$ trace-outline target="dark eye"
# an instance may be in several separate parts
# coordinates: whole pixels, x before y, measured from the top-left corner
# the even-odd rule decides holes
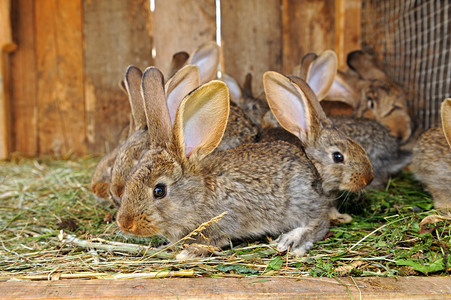
[[[343,163],[344,159],[344,156],[339,152],[334,152],[332,155],[333,159],[335,163]]]
[[[253,110],[257,110],[258,108],[259,107],[255,104],[253,104],[252,107]]]
[[[154,189],[153,192],[154,198],[157,199],[161,199],[165,197],[166,195],[166,185],[162,184],[157,184]]]
[[[368,97],[368,108],[373,109],[374,109],[374,100],[370,97]]]

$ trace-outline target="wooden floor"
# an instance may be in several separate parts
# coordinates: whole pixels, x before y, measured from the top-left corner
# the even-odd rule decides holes
[[[132,280],[70,280],[48,281],[18,281],[0,282],[0,299],[48,299],[69,298],[73,299],[112,298],[130,298],[134,300],[147,298],[172,299],[266,299],[273,298],[284,299],[288,298],[305,299],[402,299],[451,299],[451,276],[447,277],[410,277],[388,278],[303,278],[299,279],[281,278],[187,278],[148,279]]]

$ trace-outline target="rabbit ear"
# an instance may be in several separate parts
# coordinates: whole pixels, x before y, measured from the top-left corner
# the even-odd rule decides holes
[[[337,57],[334,51],[330,50],[326,50],[319,55],[310,65],[307,72],[306,81],[310,86],[316,95],[319,101],[325,98],[333,84],[335,77],[337,73],[337,68],[338,64]]]
[[[142,73],[140,69],[134,66],[129,66],[126,72],[124,82],[125,88],[129,97],[131,107],[131,111],[134,119],[135,130],[145,129],[147,125],[146,120],[143,103],[142,97],[140,93],[140,88]]]
[[[200,85],[200,81],[199,68],[195,65],[187,65],[176,72],[173,77],[169,79],[165,86],[166,101],[169,112],[171,122],[171,126],[174,122],[176,113],[178,107],[180,103],[187,94],[196,88]]]
[[[356,77],[356,78],[352,79],[350,75],[347,75],[339,70],[336,74],[332,84],[328,92],[326,97],[328,101],[338,101],[343,102],[350,106],[355,110],[359,104],[359,98],[360,96],[355,86],[360,79]]]
[[[253,97],[252,86],[252,74],[248,73],[247,72],[243,86],[243,94],[248,97],[251,98],[255,98]]]
[[[178,108],[172,134],[172,145],[178,157],[183,160],[187,158],[195,160],[200,160],[214,150],[220,142],[225,130],[229,113],[229,94],[226,84],[217,80],[215,80],[201,86],[185,97]]]
[[[320,120],[311,103],[312,100],[317,101],[314,94],[305,82],[300,79],[295,83],[287,77],[276,72],[268,71],[263,76],[263,82],[267,100],[271,110],[282,127],[299,138],[304,145],[311,144],[318,138],[321,124]],[[300,83],[302,87],[298,86]]]
[[[350,52],[347,57],[347,62],[348,66],[359,74],[363,79],[367,80],[386,79],[387,75],[379,68],[376,65],[370,55],[360,50],[355,50],[357,51]]]
[[[239,105],[242,102],[243,96],[241,88],[237,82],[234,78],[224,73],[222,76],[221,80],[225,82],[229,90],[230,94],[230,99],[235,103]]]
[[[194,64],[198,66],[200,70],[200,79],[201,85],[211,80],[215,79],[217,74],[220,56],[219,46],[214,42],[207,42],[196,49],[189,60],[189,64]]]
[[[450,147],[451,147],[451,98],[447,98],[442,102],[441,109],[441,114],[443,133],[444,131],[445,136]]]
[[[308,79],[307,78],[309,69],[311,65],[318,57],[319,56],[315,53],[312,52],[308,53],[303,57],[299,66],[299,69],[298,74],[294,74],[304,80]]]
[[[171,123],[163,86],[164,78],[163,74],[155,67],[148,67],[145,71],[142,77],[141,89],[141,93],[144,100],[145,112],[148,126],[149,136],[150,138],[155,145],[165,145],[169,140],[171,129]]]
[[[181,51],[183,52],[178,52],[173,55],[171,62],[170,67],[167,78],[169,78],[174,75],[177,71],[183,67],[188,60],[189,59],[189,55],[187,52]]]

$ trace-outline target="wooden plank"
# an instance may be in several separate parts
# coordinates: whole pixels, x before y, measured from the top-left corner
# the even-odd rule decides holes
[[[35,157],[38,153],[38,142],[37,119],[38,106],[37,103],[37,77],[34,26],[34,0],[18,0],[12,2],[12,20],[14,31],[14,40],[18,43],[18,48],[11,56],[11,69],[15,71],[11,75],[11,99],[13,99],[11,106],[11,112],[13,121],[12,126],[12,151],[21,156]]]
[[[122,298],[145,299],[149,298],[170,299],[270,299],[278,298],[315,299],[449,299],[451,295],[451,277],[435,277],[357,278],[312,278],[308,277],[296,278],[182,278],[120,280],[68,280],[35,282],[31,281],[19,282],[21,281],[0,282],[0,294],[3,299],[51,299]]]
[[[120,89],[118,84],[123,78],[128,65],[135,65],[142,69],[153,64],[151,53],[153,41],[152,40],[150,8],[148,0],[98,0],[94,1],[84,1],[85,74],[86,123],[87,129],[88,151],[92,153],[104,153],[114,148],[117,144],[120,131],[129,121],[130,106],[127,97]]]
[[[155,11],[153,15],[154,40],[156,53],[155,60],[155,64],[164,74],[168,74],[171,59],[173,54],[181,51],[185,51],[190,53],[200,45],[208,41],[214,41],[216,37],[216,25],[215,0],[198,0],[194,1],[178,0],[156,0]]]
[[[225,72],[233,77],[241,84],[243,84],[246,74],[250,72],[253,76],[252,88],[253,86],[254,95],[258,95],[263,92],[262,77],[263,73],[268,70],[281,71],[282,63],[281,0],[264,1],[254,0],[236,0],[234,1],[221,1],[221,16],[222,22],[221,26],[223,45]]]
[[[338,62],[338,68],[342,69],[346,67],[347,54],[352,51],[361,49],[361,12],[362,6],[361,0],[335,0],[335,50],[337,54]]]
[[[291,0],[283,0],[283,11],[282,15],[283,23],[283,72],[291,74],[293,67],[300,63],[302,57],[309,52],[314,52],[319,53],[325,50],[330,49],[334,50],[335,46],[334,42],[334,33],[335,25],[334,21],[335,7],[333,1],[327,1],[307,0],[303,1]]]
[[[10,80],[9,57],[8,53],[13,51],[16,47],[13,41],[12,34],[10,13],[11,15],[11,5],[10,0],[0,0],[0,159],[5,159],[9,157],[11,149],[11,130],[10,87]]]
[[[82,0],[65,1],[61,0],[43,0],[35,2],[35,23],[37,67],[38,76],[37,81],[38,123],[38,145],[40,154],[49,154],[59,156],[71,153],[78,155],[86,154],[85,113],[83,90],[83,50],[82,27]]]

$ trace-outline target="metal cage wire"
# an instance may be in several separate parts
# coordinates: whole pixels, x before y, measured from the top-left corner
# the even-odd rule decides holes
[[[412,118],[419,130],[424,130],[436,125],[440,122],[440,104],[443,99],[451,96],[451,23],[449,18],[451,14],[451,7],[450,0],[433,0],[429,1],[407,0],[363,0],[362,5],[362,48],[375,56],[381,67],[397,82],[403,86],[407,94]]]

